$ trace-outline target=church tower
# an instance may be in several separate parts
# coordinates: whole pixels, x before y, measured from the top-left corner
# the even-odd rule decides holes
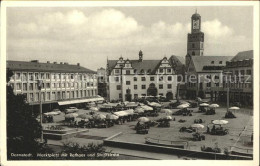
[[[204,34],[205,33],[201,32],[201,16],[196,12],[196,13],[192,15],[191,20],[191,33],[188,34],[187,45],[186,65],[187,66],[189,62],[191,56],[203,56],[204,50]]]

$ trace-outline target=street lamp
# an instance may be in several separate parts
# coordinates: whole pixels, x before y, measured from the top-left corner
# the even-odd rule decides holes
[[[227,87],[227,113],[229,110],[229,93],[230,89],[229,88],[230,82],[227,77],[226,81],[228,82]],[[231,72],[224,72],[225,75],[228,76],[233,73]]]
[[[37,81],[38,83],[39,96],[40,106],[40,122],[41,128],[42,126],[42,103],[41,90],[43,82],[43,80],[39,80]],[[43,142],[43,128],[42,127],[41,133],[41,142]]]

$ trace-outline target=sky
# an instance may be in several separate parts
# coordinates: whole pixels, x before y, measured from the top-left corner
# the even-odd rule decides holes
[[[202,30],[205,34],[204,49],[204,55],[213,56],[235,56],[238,52],[253,49],[253,8],[248,6],[233,7],[229,6],[199,7],[146,7],[7,7],[7,60],[17,60],[28,61],[37,59],[41,62],[51,61],[52,62],[67,62],[71,64],[79,63],[84,67],[95,70],[101,67],[106,67],[106,63],[107,59],[118,59],[121,55],[123,58],[138,59],[138,51],[143,50],[144,59],[161,59],[165,56],[169,58],[172,55],[185,56],[187,52],[187,35],[191,30],[191,17],[196,11],[201,15],[202,23]]]

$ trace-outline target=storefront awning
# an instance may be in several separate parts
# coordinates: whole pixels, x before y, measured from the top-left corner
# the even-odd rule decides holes
[[[102,97],[98,97],[96,98],[81,99],[73,100],[59,101],[58,104],[61,105],[67,105],[81,103],[94,102],[98,101],[102,101],[105,99]]]

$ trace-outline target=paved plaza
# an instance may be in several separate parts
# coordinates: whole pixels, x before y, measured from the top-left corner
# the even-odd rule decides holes
[[[160,127],[151,127],[148,134],[136,134],[134,128],[137,122],[138,121],[126,122],[121,125],[115,125],[109,128],[90,128],[88,132],[81,133],[80,136],[73,137],[67,140],[48,140],[48,144],[58,145],[62,145],[62,142],[68,142],[66,141],[76,142],[80,144],[85,145],[92,142],[97,143],[102,143],[104,139],[112,136],[121,132],[121,134],[111,140],[120,141],[138,143],[145,143],[145,139],[146,137],[157,139],[171,141],[183,141],[188,143],[188,149],[193,150],[201,151],[201,146],[205,145],[207,147],[220,147],[223,153],[225,147],[233,150],[245,153],[252,153],[252,145],[247,144],[250,141],[253,130],[253,116],[249,115],[252,110],[244,108],[234,113],[237,118],[231,119],[225,119],[230,122],[222,127],[229,129],[229,134],[222,136],[206,134],[207,126],[212,120],[220,119],[224,119],[225,112],[226,112],[226,108],[221,107],[216,109],[216,115],[204,115],[204,113],[199,113],[197,108],[191,108],[193,111],[192,116],[172,116],[176,121],[170,121],[170,127],[166,128]],[[201,119],[205,122],[201,124],[205,126],[203,129],[199,129],[199,132],[205,135],[206,139],[201,141],[192,141],[192,133],[183,132],[179,132],[180,127],[188,127],[193,124],[195,119]],[[43,125],[46,126],[61,124],[64,119],[64,115],[63,113],[54,117],[54,123],[51,124],[49,123]],[[114,148],[109,148],[113,151],[130,154],[136,154],[129,150],[127,151],[122,149]],[[150,120],[154,120],[159,118],[165,116],[165,113],[159,113],[159,117],[149,117]],[[79,114],[90,112],[89,110],[80,109]],[[182,119],[187,121],[183,123],[177,122]],[[104,114],[108,114],[105,112],[96,111],[97,113]],[[179,109],[173,109],[172,108],[173,112]]]

